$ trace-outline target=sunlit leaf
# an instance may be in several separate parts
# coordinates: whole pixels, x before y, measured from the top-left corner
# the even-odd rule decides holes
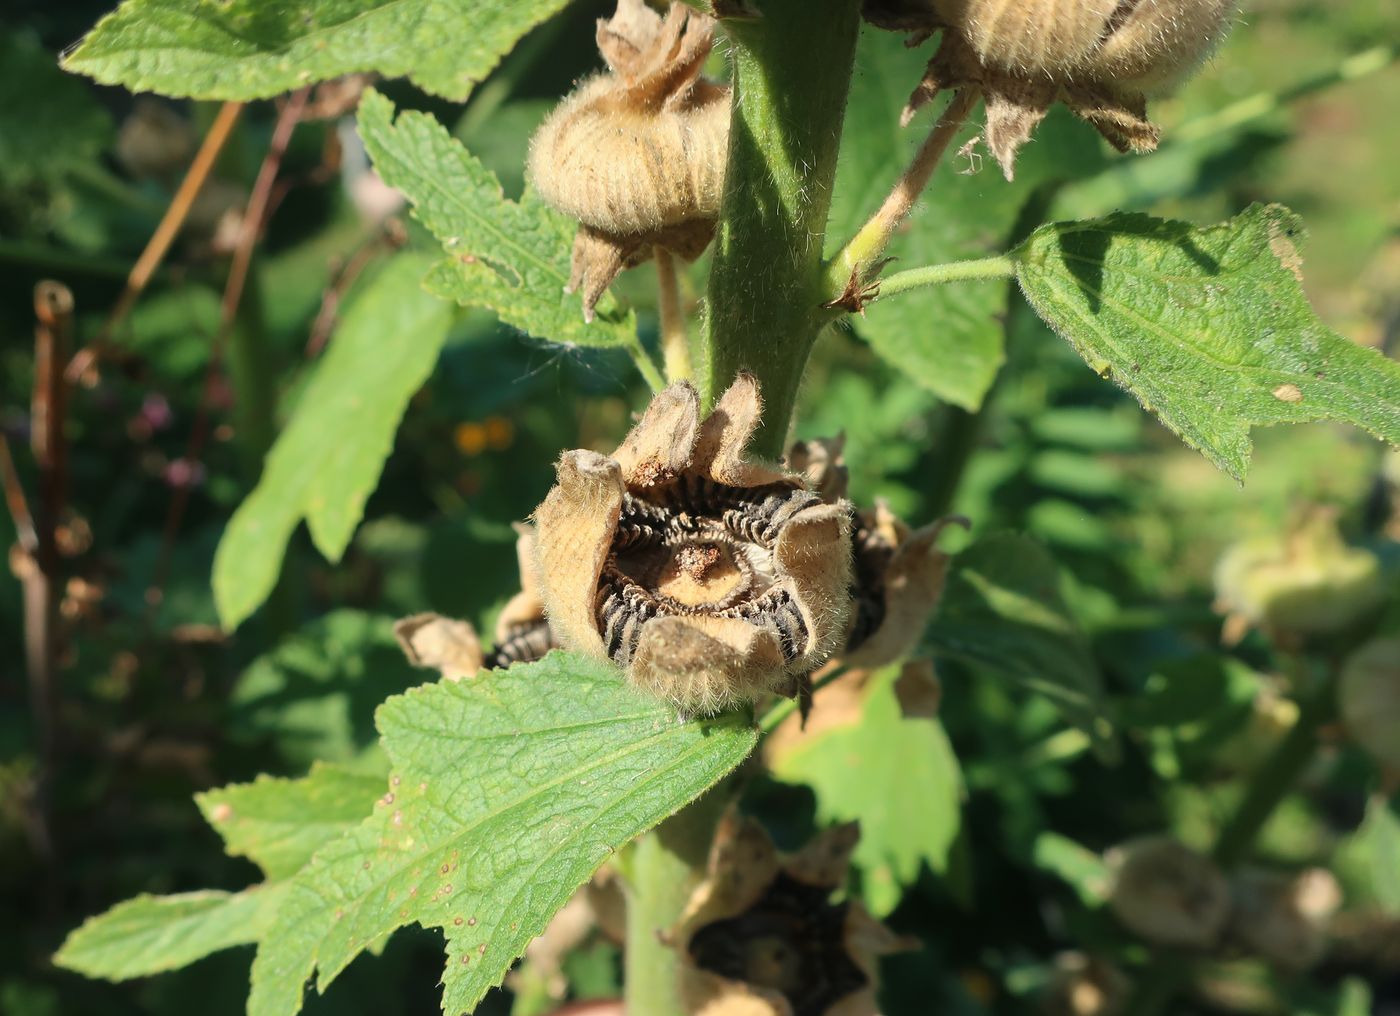
[[[1256,205],[1224,224],[1205,228],[1136,214],[1040,227],[1014,254],[1022,290],[1037,312],[1099,373],[1118,382],[1185,441],[1238,480],[1247,472],[1251,426],[1324,420],[1352,423],[1392,443],[1400,443],[1400,364],[1329,331],[1314,314],[1301,288],[1300,220],[1283,207]]]
[[[450,305],[424,292],[420,284],[426,262],[421,255],[405,253],[396,256],[351,304],[287,425],[270,451],[259,483],[231,518],[215,557],[213,581],[217,609],[224,627],[232,630],[257,609],[276,585],[286,544],[299,521],[306,519],[315,545],[331,561],[339,560],[377,483],[408,400],[430,375],[455,313]]]
[[[271,931],[261,942],[253,970],[250,1016],[290,1016],[300,1008],[304,984],[315,974],[322,989],[359,953],[410,921],[443,929],[447,936],[443,1007],[445,1012],[469,1012],[581,883],[625,843],[697,797],[747,756],[757,736],[747,717],[736,715],[680,723],[669,706],[639,697],[609,664],[557,652],[536,663],[516,666],[475,681],[427,685],[387,700],[376,716],[391,765],[389,792],[362,826],[319,851],[311,865],[298,875]]]
[[[262,98],[352,72],[373,71],[387,77],[406,76],[423,89],[460,102],[529,29],[561,9],[568,0],[128,0],[105,18],[65,58],[64,67],[107,84],[183,97],[230,100]]]
[[[775,763],[774,774],[785,780],[809,784],[816,793],[819,819],[824,822],[859,820],[862,835],[853,860],[862,873],[862,896],[872,912],[882,916],[894,910],[904,890],[916,882],[925,863],[934,872],[945,872],[960,827],[961,777],[958,763],[941,724],[934,718],[904,715],[894,689],[900,668],[894,666],[872,677],[858,722],[806,738]]]
[[[450,256],[437,265],[428,279],[429,289],[447,299],[494,310],[504,322],[531,335],[554,342],[591,346],[613,346],[634,341],[636,327],[633,313],[623,314],[610,296],[599,303],[597,319],[585,323],[579,296],[565,294],[575,223],[550,209],[528,190],[520,202],[507,201],[497,179],[429,114],[407,111],[396,116],[391,101],[372,91],[360,103],[359,131],[377,171],[387,183],[402,190],[415,207],[415,215],[441,241]]]

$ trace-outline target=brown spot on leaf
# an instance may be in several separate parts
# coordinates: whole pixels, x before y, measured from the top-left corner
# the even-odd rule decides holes
[[[1278,386],[1272,391],[1273,396],[1281,401],[1292,403],[1299,403],[1304,400],[1304,396],[1301,390],[1295,385],[1291,383],[1286,383]]]

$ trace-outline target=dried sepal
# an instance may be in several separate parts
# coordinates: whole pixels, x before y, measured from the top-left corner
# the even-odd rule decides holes
[[[905,109],[901,122],[908,123],[916,110],[944,90],[977,89],[986,99],[986,124],[982,136],[1008,179],[1012,179],[1016,154],[1056,101],[1062,102],[1122,151],[1149,152],[1157,146],[1161,132],[1147,119],[1146,98],[1177,83],[1201,63],[1223,35],[1237,6],[1236,0],[1119,0],[1115,3],[1086,3],[1081,0],[882,0],[867,7],[867,19],[883,27],[912,32],[920,39],[942,30],[942,41]]]
[[[722,820],[709,857],[706,879],[696,888],[676,928],[667,936],[681,954],[679,969],[681,993],[687,1012],[697,1016],[875,1016],[879,957],[910,945],[877,922],[855,900],[832,901],[832,895],[844,885],[860,831],[854,822],[828,829],[795,855],[781,856],[762,827],[731,812]]]
[[[744,457],[744,450],[762,415],[758,389],[753,378],[741,375],[702,421],[698,396],[689,384],[675,384],[659,394],[611,457],[580,450],[565,453],[558,466],[558,482],[536,513],[538,577],[551,626],[565,646],[616,661],[635,685],[693,712],[709,712],[771,692],[793,694],[800,679],[825,662],[841,644],[849,613],[850,551],[848,507],[822,503],[797,474]]]
[[[787,467],[804,475],[810,488],[830,504],[847,497],[849,488],[849,471],[845,464],[843,455],[846,440],[844,433],[839,433],[833,438],[817,438],[795,442],[789,449],[785,460]]]
[[[445,679],[454,681],[475,676],[481,671],[540,659],[555,646],[535,583],[534,533],[529,526],[517,525],[517,552],[521,590],[509,599],[498,616],[495,628],[495,642],[489,651],[483,651],[479,637],[470,622],[433,613],[422,613],[401,619],[394,624],[394,635],[406,657],[415,666],[438,670]]]
[[[713,20],[676,2],[663,19],[640,0],[619,0],[614,17],[598,21],[597,44],[610,72],[587,80],[552,113],[532,139],[527,173],[544,200],[579,222],[568,289],[582,293],[586,318],[617,273],[647,261],[659,246],[688,260],[696,258],[710,242],[722,194],[729,125],[728,90],[699,76],[712,45]]]

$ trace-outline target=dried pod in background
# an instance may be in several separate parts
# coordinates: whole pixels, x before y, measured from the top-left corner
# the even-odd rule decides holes
[[[877,922],[855,901],[832,902],[831,895],[844,885],[860,831],[854,823],[830,828],[793,856],[781,857],[766,832],[755,821],[730,814],[722,821],[711,851],[705,881],[697,887],[670,938],[682,955],[680,967],[681,991],[688,1013],[705,1016],[875,1016],[878,957],[910,946]]]
[[[742,456],[761,414],[755,379],[741,375],[702,423],[696,390],[682,382],[659,393],[619,448],[610,456],[582,450],[566,452],[558,465],[558,482],[536,513],[538,579],[552,629],[566,647],[615,661],[633,684],[692,712],[709,712],[771,692],[795,694],[801,681],[840,648],[850,610],[850,524],[847,506],[823,504],[798,475]]]
[[[1230,915],[1231,902],[1229,884],[1214,862],[1168,836],[1152,836],[1131,841],[1109,851],[1104,857],[1114,875],[1109,899],[1110,907],[1123,924],[1149,942],[1172,947],[1209,949],[1217,943]]]
[[[1372,639],[1349,655],[1344,664],[1338,693],[1341,716],[1349,734],[1383,766],[1400,773],[1400,636]]]
[[[1076,952],[1066,952],[1055,956],[1055,972],[1041,995],[1041,1011],[1047,1016],[1119,1016],[1125,1011],[1131,986],[1127,977],[1115,966],[1103,959]]]
[[[658,245],[688,260],[697,257],[710,242],[721,200],[728,142],[729,90],[699,76],[711,48],[713,21],[676,2],[663,20],[640,0],[619,0],[614,17],[598,22],[597,42],[611,72],[588,80],[562,102],[532,138],[527,173],[537,191],[548,203],[578,221],[569,291],[582,290],[586,318],[591,318],[598,299],[619,272],[648,260]]]
[[[1328,946],[1328,926],[1342,903],[1341,888],[1335,877],[1326,869],[1312,868],[1296,874],[1262,871],[1250,869],[1238,872],[1230,879],[1234,906],[1230,929],[1230,936],[1250,953],[1281,969],[1296,971],[1307,969],[1321,960]]]

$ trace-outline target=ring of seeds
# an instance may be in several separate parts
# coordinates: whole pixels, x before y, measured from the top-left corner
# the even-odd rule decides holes
[[[599,581],[594,614],[609,657],[624,668],[630,663],[644,624],[656,616],[708,616],[740,618],[759,625],[770,624],[779,636],[785,662],[791,662],[806,652],[810,638],[808,626],[792,596],[776,573],[772,554],[783,525],[797,513],[821,501],[816,494],[783,484],[754,488],[731,487],[696,475],[684,475],[648,491],[648,496],[624,495],[619,523]]]

